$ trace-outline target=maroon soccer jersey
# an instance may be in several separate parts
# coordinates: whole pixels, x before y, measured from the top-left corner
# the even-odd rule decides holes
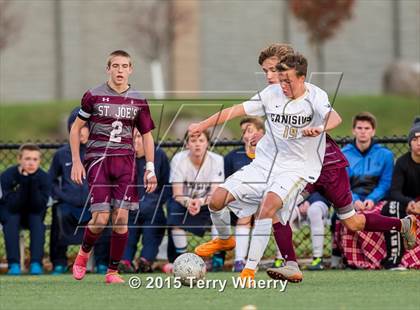
[[[89,160],[100,157],[122,155],[134,155],[133,138],[133,131],[135,126],[142,135],[154,129],[154,125],[146,99],[142,97],[138,91],[134,91],[130,87],[125,93],[119,94],[105,83],[86,92],[83,97],[81,103],[81,108],[78,116],[83,120],[88,121],[90,132],[86,153],[85,160]]]
[[[349,164],[346,158],[339,147],[333,139],[327,134],[326,135],[326,146],[324,159],[323,164],[322,171],[327,170],[347,167]]]

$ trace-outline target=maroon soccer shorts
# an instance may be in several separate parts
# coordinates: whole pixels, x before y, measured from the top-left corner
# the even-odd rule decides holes
[[[90,192],[90,212],[103,211],[109,211],[113,208],[120,208],[130,210],[137,210],[139,207],[139,201],[137,187],[137,176],[135,164],[134,155],[125,155],[121,156],[109,156],[93,160],[86,163],[87,176]]]
[[[340,219],[345,219],[350,217],[355,213],[352,201],[352,196],[349,177],[345,167],[339,168],[322,170],[319,179],[313,184],[308,184],[305,189],[308,193],[318,192],[331,202],[336,210],[337,214]]]

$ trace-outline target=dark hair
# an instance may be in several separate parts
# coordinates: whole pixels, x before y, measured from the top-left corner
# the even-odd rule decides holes
[[[370,123],[373,129],[377,128],[376,127],[376,119],[374,115],[369,112],[362,112],[360,113],[359,113],[353,117],[352,124],[353,128],[355,128],[358,121],[366,121]]]
[[[288,71],[286,70],[294,69],[296,70],[296,74],[298,77],[307,75],[307,70],[308,64],[307,59],[301,54],[297,53],[293,53],[287,55],[278,63],[276,67],[279,72]]]
[[[270,45],[266,48],[261,51],[259,57],[258,61],[259,65],[262,65],[265,60],[272,57],[276,57],[281,61],[283,57],[287,56],[286,55],[294,52],[293,48],[289,44],[275,43]]]
[[[208,142],[210,142],[210,132],[207,130],[203,131],[202,134],[204,134]],[[185,135],[185,140],[188,144],[188,142],[190,138],[190,134],[189,136],[188,131]]]
[[[257,129],[258,130],[264,130],[264,122],[261,118],[257,117],[245,117],[247,118],[243,118],[240,122],[240,126],[244,125],[242,124],[250,123],[254,125]]]
[[[130,59],[130,67],[131,65],[131,57],[126,51],[122,50],[116,50],[109,54],[107,61],[107,67],[109,68],[111,64],[112,58],[114,58],[116,56],[120,56],[125,57]]]
[[[29,143],[25,143],[27,144],[22,144],[19,148],[19,156],[21,156],[24,151],[39,151],[37,152],[41,153],[41,150],[38,145]]]

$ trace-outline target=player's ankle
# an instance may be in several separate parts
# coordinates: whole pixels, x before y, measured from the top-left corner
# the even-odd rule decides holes
[[[86,252],[81,246],[78,253],[78,254],[84,257],[88,257],[90,255],[90,251]]]

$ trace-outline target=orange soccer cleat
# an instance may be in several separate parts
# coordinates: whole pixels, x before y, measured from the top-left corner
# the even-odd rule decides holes
[[[196,254],[202,257],[206,257],[211,256],[217,252],[220,251],[227,251],[231,250],[235,248],[236,244],[235,240],[233,236],[231,236],[227,239],[224,239],[216,238],[210,241],[200,245],[195,248],[195,254]]]
[[[241,273],[240,276],[240,278],[246,281],[246,286],[247,288],[251,288],[252,287],[252,283],[250,282],[253,282],[255,278],[255,270],[247,268],[244,268]]]

